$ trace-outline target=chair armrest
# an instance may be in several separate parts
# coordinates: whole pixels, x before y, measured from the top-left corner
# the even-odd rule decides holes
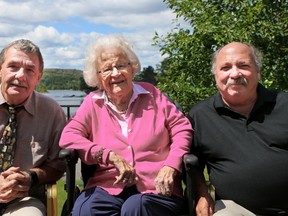
[[[186,171],[188,171],[189,173],[190,169],[193,169],[199,166],[199,164],[198,157],[192,154],[187,154],[185,155],[184,156],[184,162]]]
[[[77,163],[78,157],[77,151],[73,149],[64,149],[60,150],[59,154],[59,158],[62,159],[70,161]]]
[[[197,167],[199,164],[197,156],[196,156],[192,154],[185,154],[183,160],[184,164],[186,173],[186,189],[188,201],[188,210],[189,216],[193,216],[196,215],[195,213],[196,199],[195,201],[196,195],[195,172]]]
[[[78,155],[76,150],[72,149],[62,149],[59,153],[59,158],[64,160],[66,163],[66,182],[65,189],[67,193],[67,200],[65,205],[66,211],[67,212],[71,212],[75,201],[77,197],[76,197],[75,193],[75,189],[76,185],[75,180],[76,164],[78,160]]]
[[[47,216],[53,216],[57,215],[57,188],[56,183],[52,183],[54,184],[47,184],[46,187],[47,207]]]

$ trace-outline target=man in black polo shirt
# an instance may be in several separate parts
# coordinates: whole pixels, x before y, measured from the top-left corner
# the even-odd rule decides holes
[[[216,95],[193,106],[188,115],[195,131],[192,149],[192,153],[198,156],[200,160],[201,168],[207,165],[211,183],[215,186],[216,194],[216,203],[208,193],[202,170],[199,173],[197,185],[199,199],[196,210],[198,215],[229,215],[233,216],[240,215],[288,215],[288,112],[288,94],[269,90],[259,83],[262,56],[260,52],[255,48],[249,45],[237,42],[231,42],[214,53],[212,71],[215,75],[216,83],[219,91]]]

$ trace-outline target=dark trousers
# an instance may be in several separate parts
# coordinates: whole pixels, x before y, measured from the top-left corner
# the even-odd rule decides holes
[[[72,216],[90,216],[94,215],[101,216],[164,216],[174,216],[178,215],[182,213],[184,208],[184,200],[180,198],[176,197],[166,197],[154,194],[141,194],[137,191],[135,187],[125,188],[123,192],[120,195],[116,196],[109,195],[107,192],[100,188],[96,187],[83,191],[77,199],[74,205]]]

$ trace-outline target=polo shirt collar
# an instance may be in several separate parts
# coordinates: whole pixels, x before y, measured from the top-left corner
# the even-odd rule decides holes
[[[259,84],[258,83],[257,92],[257,100],[255,104],[251,113],[255,112],[257,110],[261,107],[268,103],[276,103],[277,92],[275,91],[266,89],[263,85]]]

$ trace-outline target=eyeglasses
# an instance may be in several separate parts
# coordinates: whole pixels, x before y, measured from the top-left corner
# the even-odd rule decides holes
[[[97,72],[99,73],[103,75],[103,76],[107,76],[109,75],[113,72],[114,68],[119,72],[122,72],[127,70],[130,64],[131,63],[120,63],[114,66],[108,66]]]

